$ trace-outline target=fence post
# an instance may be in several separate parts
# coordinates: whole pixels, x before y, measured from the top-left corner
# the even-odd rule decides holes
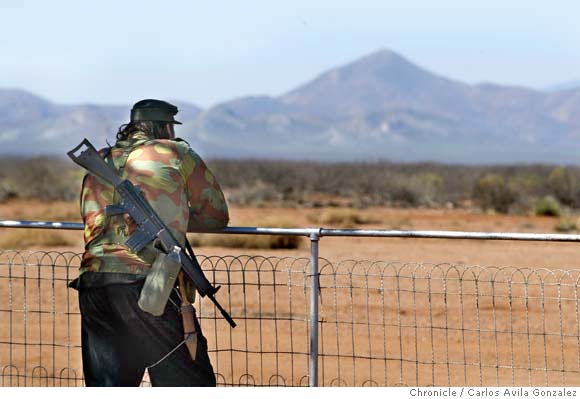
[[[311,251],[311,283],[310,300],[311,304],[310,309],[310,342],[309,365],[309,386],[314,387],[318,386],[318,316],[318,299],[319,283],[318,260],[318,247],[320,236],[320,231],[310,233]]]

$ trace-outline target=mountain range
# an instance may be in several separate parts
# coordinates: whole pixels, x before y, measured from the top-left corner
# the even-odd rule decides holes
[[[220,157],[342,161],[363,161],[383,159],[397,161],[431,161],[451,163],[580,163],[580,86],[574,85],[542,91],[523,87],[482,84],[473,85],[435,74],[388,50],[382,50],[331,70],[281,96],[248,96],[220,103],[207,109],[183,102],[175,102],[180,110],[178,119],[184,123],[177,132],[205,157]],[[114,141],[118,126],[127,122],[130,105],[61,105],[20,90],[0,90],[0,154],[34,155],[43,154],[63,154],[85,137],[99,145]]]

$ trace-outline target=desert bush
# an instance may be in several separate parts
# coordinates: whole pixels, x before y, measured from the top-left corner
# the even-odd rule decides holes
[[[189,234],[188,236],[193,246],[206,246],[245,249],[295,249],[299,247],[300,243],[300,238],[296,236],[250,235],[203,234]]]
[[[422,204],[427,205],[437,204],[439,202],[441,191],[443,184],[443,178],[436,173],[430,172],[424,172],[414,176],[412,181],[421,194],[421,199],[420,200]]]
[[[516,195],[505,182],[502,176],[495,174],[488,174],[478,179],[473,189],[472,198],[479,206],[485,210],[494,210],[501,213],[508,213],[510,206],[516,201]]]
[[[546,178],[536,173],[524,171],[512,176],[508,180],[508,185],[513,192],[522,193],[519,197],[523,198],[525,203],[525,199],[536,199],[549,194],[549,190],[546,184]]]
[[[0,163],[1,171],[0,178],[2,182],[3,191],[8,190],[8,195],[0,196],[0,201],[14,198],[31,199],[39,199],[47,201],[61,200],[70,201],[78,198],[83,173],[77,168],[60,158],[37,157],[33,158],[7,158]]]
[[[352,207],[363,209],[370,206],[385,206],[414,207],[418,206],[441,207],[450,204],[454,207],[462,206],[472,199],[473,189],[480,176],[493,175],[501,176],[512,193],[518,193],[515,199],[521,204],[516,210],[527,212],[534,203],[527,198],[534,199],[550,193],[545,182],[553,167],[542,165],[496,166],[450,165],[431,163],[400,163],[384,162],[332,163],[243,160],[216,160],[209,162],[222,186],[228,190],[239,190],[243,192],[234,194],[244,196],[243,191],[249,190],[250,195],[239,203],[253,204],[253,189],[267,186],[271,192],[267,198],[283,206],[291,204],[302,206],[328,206],[333,202],[332,197],[346,200]],[[580,170],[573,169],[574,173],[580,174]],[[255,201],[262,201],[263,195]],[[239,201],[233,197],[233,204]]]
[[[188,238],[193,246],[209,246],[230,248],[253,249],[294,249],[299,248],[301,241],[301,237],[297,236],[259,235],[206,234],[190,233]],[[265,218],[251,224],[260,227],[281,227],[289,228],[296,227],[294,223],[283,219],[273,218]]]
[[[308,220],[317,224],[343,228],[352,228],[358,225],[377,223],[378,220],[368,216],[363,215],[353,210],[347,209],[327,209],[318,214],[311,214],[308,216]]]
[[[19,220],[40,220],[63,221],[80,221],[80,209],[78,202],[73,202],[55,201],[47,203],[37,203],[37,201],[27,201],[21,203],[11,211],[11,218]]]
[[[560,219],[556,225],[555,225],[554,229],[559,232],[567,232],[576,231],[577,229],[577,225],[575,221],[569,216]]]
[[[18,195],[18,193],[14,186],[14,184],[9,179],[5,178],[0,180],[0,203],[16,198]]]
[[[580,167],[569,166],[565,168],[546,165],[517,165],[495,166],[451,165],[432,163],[396,163],[384,161],[378,162],[333,163],[301,161],[245,160],[209,160],[208,164],[217,177],[231,204],[258,206],[270,204],[287,207],[324,207],[348,204],[354,208],[363,209],[370,206],[421,207],[469,207],[473,202],[485,209],[493,209],[500,212],[530,212],[536,200],[550,194],[566,207],[580,207]],[[3,157],[0,161],[0,202],[14,198],[39,199],[43,201],[68,200],[77,200],[83,170],[65,159],[40,157],[32,158]]]
[[[394,206],[401,207],[436,206],[442,200],[440,197],[440,191],[443,183],[443,179],[440,175],[436,173],[417,170],[410,175],[402,174],[395,174],[391,176],[390,181],[385,188],[388,194],[389,204]]]
[[[537,216],[560,216],[561,210],[560,204],[557,199],[550,195],[544,197],[537,201],[534,207],[534,214]]]
[[[254,205],[272,201],[277,199],[280,197],[275,188],[271,185],[260,180],[256,180],[252,185],[243,185],[237,188],[225,189],[225,195],[228,202],[233,204],[244,205]]]
[[[389,189],[390,204],[399,207],[417,207],[420,202],[420,194],[416,188],[408,184],[398,184]]]
[[[13,249],[24,249],[36,246],[47,247],[54,247],[71,246],[74,244],[60,233],[56,231],[43,231],[32,229],[8,229],[0,234],[0,248]]]
[[[551,172],[547,180],[547,185],[551,191],[562,204],[573,206],[577,201],[576,197],[578,193],[576,187],[576,179],[573,175],[569,173],[567,169],[563,167],[556,167]]]

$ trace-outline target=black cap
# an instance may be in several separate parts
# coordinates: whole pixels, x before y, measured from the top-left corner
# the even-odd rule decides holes
[[[178,114],[178,108],[170,103],[164,101],[152,99],[145,99],[134,104],[131,110],[131,122],[136,121],[155,121],[172,123],[177,124],[183,124],[174,119],[174,115]]]

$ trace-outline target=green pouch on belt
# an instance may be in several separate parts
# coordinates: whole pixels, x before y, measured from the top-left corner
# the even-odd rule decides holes
[[[138,304],[141,309],[156,316],[162,315],[172,290],[177,280],[178,274],[181,268],[180,251],[180,247],[174,246],[172,250],[169,254],[159,253],[152,265],[151,269],[145,280],[139,299]]]

